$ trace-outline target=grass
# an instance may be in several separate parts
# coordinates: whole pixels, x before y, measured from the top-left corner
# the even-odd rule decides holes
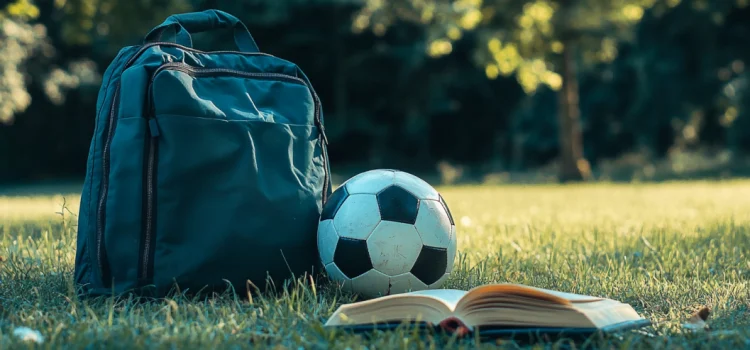
[[[613,298],[626,302],[654,323],[654,328],[573,344],[563,339],[524,345],[505,341],[485,343],[445,336],[420,336],[411,328],[362,336],[327,330],[321,325],[340,303],[352,302],[355,298],[332,287],[302,279],[288,285],[284,293],[245,300],[229,294],[207,301],[176,298],[145,304],[126,299],[76,300],[71,283],[75,242],[75,220],[70,212],[59,210],[64,199],[47,194],[27,199],[16,193],[0,197],[0,254],[5,260],[0,269],[0,349],[32,347],[11,335],[14,328],[24,326],[40,331],[46,341],[38,347],[51,348],[296,348],[385,349],[408,348],[458,348],[534,346],[548,348],[750,348],[750,181],[737,181],[617,185],[613,184],[512,186],[469,186],[440,188],[454,215],[458,229],[459,264],[445,287],[468,288],[487,282],[510,282]],[[690,332],[681,326],[692,312],[704,306],[711,308],[710,331]],[[77,211],[77,197],[65,197],[72,212]]]

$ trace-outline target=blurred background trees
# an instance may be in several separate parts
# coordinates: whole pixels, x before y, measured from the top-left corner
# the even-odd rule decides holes
[[[641,19],[645,11],[655,4],[656,0],[479,0],[433,1],[413,0],[409,1],[370,1],[360,12],[354,23],[359,28],[371,26],[376,33],[400,19],[415,21],[426,26],[431,40],[428,52],[432,57],[450,54],[453,42],[461,39],[464,31],[473,31],[479,35],[477,59],[490,79],[517,73],[518,82],[526,93],[534,93],[541,83],[558,92],[558,144],[560,168],[559,179],[563,181],[582,180],[590,176],[590,167],[583,154],[583,144],[580,125],[578,62],[610,62],[616,58],[618,39],[630,38],[631,27]],[[666,6],[676,6],[679,1],[667,1]]]
[[[686,174],[734,172],[750,151],[750,93],[746,65],[750,56],[750,0],[368,0],[10,0],[0,6],[0,181],[34,181],[45,178],[81,178],[94,125],[95,107],[101,74],[122,46],[138,44],[147,31],[173,13],[218,8],[236,15],[247,24],[262,50],[297,63],[308,74],[323,102],[334,170],[344,173],[379,167],[396,167],[416,173],[457,172],[470,179],[492,174],[549,173],[559,180],[657,178],[659,173]],[[195,47],[207,50],[232,47],[232,39],[222,32],[195,35]]]

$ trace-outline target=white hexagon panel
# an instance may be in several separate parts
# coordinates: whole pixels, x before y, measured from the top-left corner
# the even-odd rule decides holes
[[[335,283],[341,287],[342,291],[348,292],[352,292],[352,281],[344,275],[335,263],[330,263],[324,266],[329,278]]]
[[[391,285],[390,294],[397,294],[410,292],[424,290],[429,287],[421,281],[412,274],[410,273],[407,273],[391,277],[390,280]]]
[[[334,216],[333,221],[336,231],[340,237],[359,239],[363,240],[367,239],[381,220],[376,196],[372,194],[354,194],[347,197]]]
[[[389,287],[389,277],[382,273],[373,269],[351,280],[353,290],[357,293],[367,297],[374,298],[387,295]]]
[[[317,242],[320,258],[323,265],[326,265],[333,262],[334,253],[339,239],[338,235],[333,224],[333,220],[325,220],[318,223]]]
[[[349,194],[375,194],[394,183],[394,171],[383,169],[375,169],[377,170],[372,170],[361,173],[351,178],[344,183]]]
[[[439,201],[431,200],[422,200],[420,203],[416,220],[415,226],[421,237],[424,245],[441,248],[448,248],[451,243],[451,231],[452,227],[449,216],[443,205]]]
[[[400,171],[395,171],[394,183],[402,187],[411,193],[419,199],[426,199],[439,200],[439,193],[429,184],[420,178],[408,173]]]
[[[391,276],[402,274],[410,271],[421,251],[422,247],[422,240],[413,225],[390,221],[381,221],[367,240],[367,244],[373,266],[377,270]]]

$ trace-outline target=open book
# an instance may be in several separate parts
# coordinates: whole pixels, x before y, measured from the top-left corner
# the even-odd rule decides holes
[[[477,328],[511,328],[542,329],[546,328],[599,330],[627,324],[641,327],[651,323],[644,319],[629,305],[610,299],[560,292],[514,284],[495,284],[477,287],[467,291],[448,289],[427,290],[393,295],[340,306],[328,320],[325,326],[364,326],[382,323],[407,322],[416,322],[442,326],[446,320],[455,321],[470,332]]]

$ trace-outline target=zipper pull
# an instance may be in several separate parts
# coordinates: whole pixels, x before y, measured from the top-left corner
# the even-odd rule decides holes
[[[318,129],[321,140],[327,147],[328,145],[328,139],[326,135],[325,128],[319,118],[316,117],[315,122],[315,124]]]
[[[157,122],[155,118],[149,119],[149,123],[148,121],[149,126],[149,130],[152,138],[154,138],[159,137],[160,133],[159,128]]]
[[[319,125],[320,133],[322,137],[322,139],[325,145],[328,146],[329,144],[328,139],[325,132],[325,128],[321,125]]]

